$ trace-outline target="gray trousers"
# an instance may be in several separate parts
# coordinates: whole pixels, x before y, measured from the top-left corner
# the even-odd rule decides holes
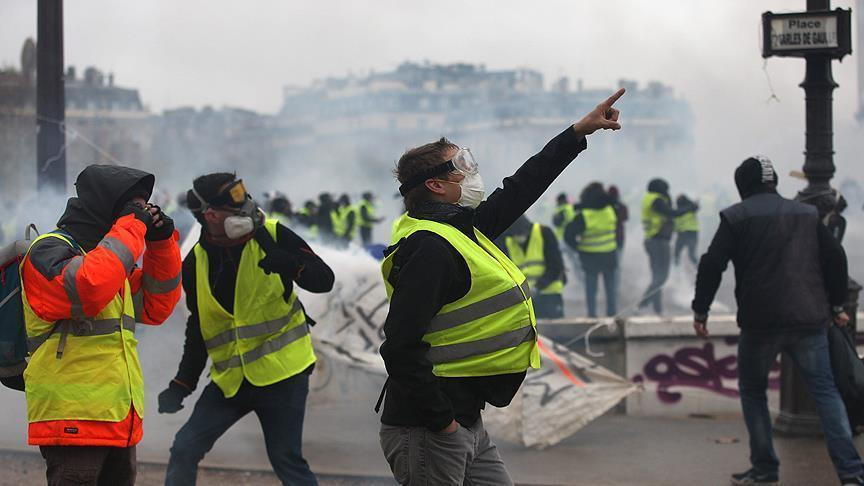
[[[474,486],[479,485],[510,486],[514,484],[508,473],[495,445],[491,440],[483,425],[482,418],[469,428],[460,426],[455,433],[445,435],[433,432],[424,427],[399,427],[382,424],[380,431],[380,438],[382,449],[397,482],[402,485],[415,486]]]

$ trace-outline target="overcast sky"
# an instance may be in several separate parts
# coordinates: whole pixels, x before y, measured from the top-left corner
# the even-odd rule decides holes
[[[803,142],[803,92],[798,86],[804,74],[804,60],[774,58],[766,66],[780,102],[765,103],[770,94],[760,54],[760,14],[764,11],[804,10],[805,0],[743,1],[645,0],[488,0],[423,2],[398,0],[316,2],[273,0],[240,1],[210,0],[151,0],[135,2],[110,0],[67,0],[65,7],[66,62],[80,67],[92,64],[115,74],[118,85],[139,88],[144,102],[154,111],[181,105],[231,105],[272,113],[280,108],[282,85],[306,85],[316,78],[391,69],[404,60],[483,63],[490,69],[525,67],[541,70],[548,84],[561,75],[583,79],[587,87],[612,87],[617,79],[662,80],[691,102],[696,116],[697,157],[706,158],[721,150],[723,156],[738,157],[738,153],[778,151],[799,165]],[[0,64],[17,64],[22,40],[36,34],[35,0],[0,0]],[[834,75],[841,88],[835,92],[835,121],[848,126],[857,106],[856,60],[850,57],[834,66]],[[852,7],[853,0],[832,2],[833,7]]]

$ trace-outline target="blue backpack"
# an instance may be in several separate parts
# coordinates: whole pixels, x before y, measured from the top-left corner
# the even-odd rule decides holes
[[[27,338],[24,320],[19,267],[32,241],[33,232],[38,236],[35,225],[29,224],[25,231],[24,239],[15,241],[0,249],[0,380],[5,385],[19,390],[24,381],[20,378],[27,365],[26,358],[28,353],[27,346]]]

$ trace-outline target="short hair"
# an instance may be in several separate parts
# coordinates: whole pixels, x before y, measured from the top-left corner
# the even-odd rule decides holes
[[[443,136],[439,140],[407,150],[398,160],[394,174],[398,181],[403,184],[418,175],[446,161],[448,151],[460,148]],[[428,191],[423,183],[410,189],[404,197],[405,206],[410,212],[420,202],[424,201],[428,196]]]

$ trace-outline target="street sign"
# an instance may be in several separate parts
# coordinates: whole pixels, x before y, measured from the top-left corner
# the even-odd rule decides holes
[[[851,53],[851,10],[836,9],[832,11],[816,11],[776,14],[769,11],[762,14],[763,34],[763,57],[779,56],[784,57],[802,57],[810,55],[819,54],[838,59]]]

